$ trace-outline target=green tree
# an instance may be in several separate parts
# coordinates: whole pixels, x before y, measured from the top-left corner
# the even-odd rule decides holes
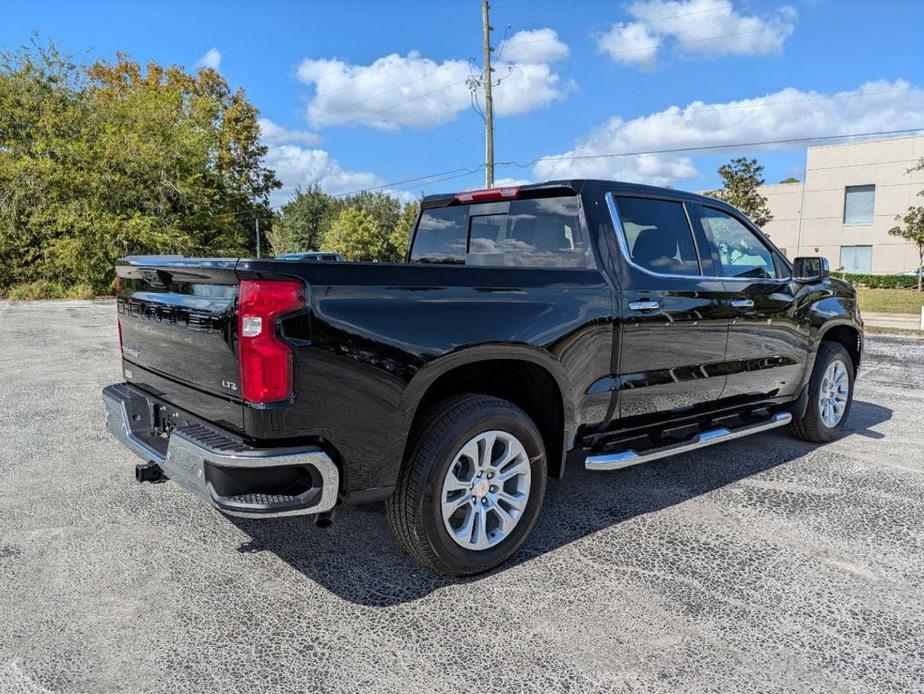
[[[16,283],[51,282],[103,292],[111,287],[115,258],[134,253],[243,254],[253,248],[254,219],[259,218],[264,229],[270,226],[269,193],[280,184],[272,171],[262,166],[266,148],[260,145],[256,111],[241,90],[231,93],[224,79],[214,70],[202,68],[193,75],[176,66],[165,68],[152,62],[144,68],[121,53],[114,62],[100,61],[80,67],[52,47],[33,46],[0,56],[0,291]]]
[[[323,238],[330,226],[339,214],[343,205],[336,197],[322,191],[317,184],[313,184],[306,190],[297,189],[294,196],[275,215],[270,241],[276,254],[298,251],[320,250]]]
[[[379,191],[364,191],[357,194],[346,197],[341,200],[343,206],[359,209],[368,212],[374,219],[385,238],[389,237],[397,224],[401,209],[401,204],[399,200],[390,194]]]
[[[736,207],[748,216],[757,226],[762,227],[772,220],[772,215],[768,207],[766,198],[760,195],[758,187],[764,184],[764,180],[761,175],[763,171],[763,166],[759,165],[756,159],[741,157],[719,167],[718,172],[723,179],[723,188],[706,193],[707,195],[724,201]]]
[[[375,219],[370,212],[356,208],[345,208],[329,228],[323,239],[323,249],[340,253],[348,260],[363,261],[382,260],[386,258],[388,250],[387,243],[387,236],[383,235]]]
[[[417,201],[405,204],[394,228],[389,237],[390,255],[389,259],[395,262],[402,262],[406,255],[411,234],[415,226],[420,209],[419,203]]]
[[[919,258],[917,266],[918,272],[918,291],[924,290],[922,286],[922,274],[921,269],[924,265],[924,207],[910,207],[904,216],[896,215],[896,221],[902,221],[901,225],[890,229],[888,234],[902,238],[912,243],[916,246]]]

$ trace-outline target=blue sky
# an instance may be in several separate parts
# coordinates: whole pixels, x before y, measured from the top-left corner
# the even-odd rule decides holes
[[[523,181],[569,176],[613,177],[699,190],[717,185],[716,167],[732,156],[758,156],[769,182],[802,173],[804,142],[701,152],[662,151],[924,127],[924,57],[919,30],[924,26],[924,1],[645,0],[621,3],[601,0],[493,0],[494,45],[508,37],[497,72],[496,160],[520,164],[497,166],[496,178]],[[287,186],[273,201],[282,203],[295,187],[316,181],[337,194],[421,177],[430,177],[386,187],[406,196],[479,186],[484,172],[463,173],[483,163],[482,121],[472,108],[465,83],[471,58],[480,67],[480,1],[438,2],[225,2],[3,2],[0,6],[0,47],[8,50],[26,42],[33,30],[73,54],[109,58],[121,50],[141,61],[216,66],[234,87],[243,87],[262,114],[270,161]],[[650,153],[617,157],[599,156],[616,152]]]

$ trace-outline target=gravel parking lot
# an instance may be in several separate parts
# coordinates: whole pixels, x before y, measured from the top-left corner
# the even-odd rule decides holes
[[[341,510],[333,527],[322,531],[304,519],[249,521],[226,519],[172,484],[138,485],[133,478],[134,458],[111,440],[104,429],[100,389],[120,377],[114,308],[111,302],[0,303],[0,692],[119,691],[184,692],[471,691],[922,691],[924,679],[924,341],[870,336],[847,435],[821,448],[772,432],[620,472],[592,474],[576,467],[551,487],[536,531],[512,563],[489,575],[461,581],[438,577],[412,564],[390,537],[381,508]]]

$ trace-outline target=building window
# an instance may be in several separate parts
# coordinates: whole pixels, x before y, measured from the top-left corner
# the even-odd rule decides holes
[[[848,273],[863,274],[871,274],[872,246],[842,246],[840,250],[840,264],[843,271]]]
[[[845,190],[845,198],[843,224],[848,225],[872,225],[874,216],[875,185],[861,185],[859,186],[847,186]]]

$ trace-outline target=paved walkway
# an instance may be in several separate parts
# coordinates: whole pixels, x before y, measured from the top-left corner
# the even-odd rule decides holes
[[[861,312],[865,325],[886,328],[893,328],[917,330],[921,328],[921,316],[913,314],[883,313],[876,312]]]

